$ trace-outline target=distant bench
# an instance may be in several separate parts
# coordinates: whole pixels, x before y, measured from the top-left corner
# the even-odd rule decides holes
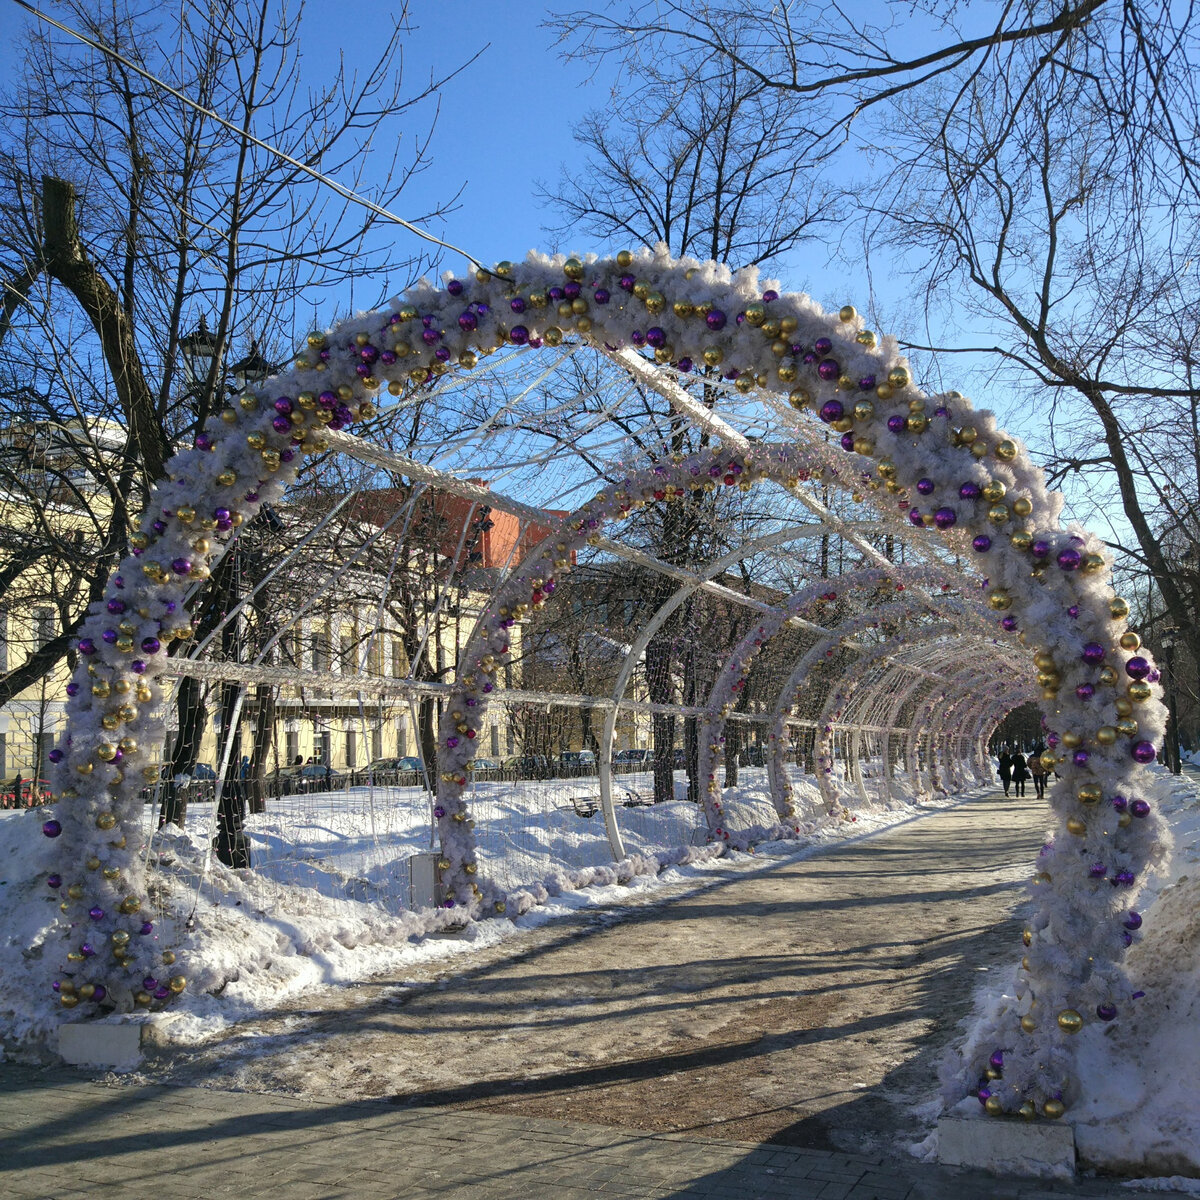
[[[596,796],[588,796],[572,797],[569,809],[563,806],[563,811],[572,811],[576,815],[582,818],[592,818],[601,808],[600,797]],[[629,789],[623,789],[625,797],[621,802],[623,806],[628,807],[651,806],[655,803],[652,797],[648,797]]]

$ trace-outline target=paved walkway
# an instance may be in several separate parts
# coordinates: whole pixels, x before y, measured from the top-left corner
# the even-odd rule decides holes
[[[0,1064],[0,1195],[13,1200],[84,1200],[156,1196],[180,1200],[269,1196],[277,1200],[611,1200],[618,1197],[690,1200],[1044,1200],[1065,1197],[1148,1197],[1111,1181],[1083,1180],[1073,1184],[999,1180],[980,1174],[867,1156],[666,1134],[649,1136],[598,1125],[492,1114],[399,1108],[378,1102],[332,1102],[162,1085],[92,1082],[82,1074]]]

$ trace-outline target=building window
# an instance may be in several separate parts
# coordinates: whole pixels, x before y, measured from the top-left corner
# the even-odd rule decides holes
[[[493,724],[490,728],[490,752],[493,757],[499,756],[500,752],[499,727]]]
[[[8,672],[8,648],[9,626],[9,616],[7,610],[0,608],[0,672]]]
[[[406,756],[407,752],[407,729],[405,720],[401,719],[398,723],[397,730],[397,755],[401,757]]]
[[[372,759],[377,760],[383,756],[382,751],[382,729],[377,726],[372,730],[372,748],[371,755]]]
[[[38,649],[46,645],[54,636],[54,612],[52,608],[38,607],[35,611],[35,629],[36,645]]]
[[[299,756],[299,735],[297,731],[288,731],[286,734],[286,765],[292,765]]]
[[[329,731],[325,731],[320,733],[317,740],[318,752],[321,761],[327,765],[331,765],[331,735]]]
[[[312,668],[313,672],[327,672],[329,668],[329,646],[327,630],[315,628],[311,635],[310,642]]]
[[[354,674],[357,666],[356,659],[356,647],[353,633],[341,632],[339,641],[340,661],[339,672],[343,674]]]
[[[357,739],[354,731],[346,731],[345,756],[346,766],[352,770],[357,766]]]
[[[0,733],[0,776],[7,776],[7,733]]]
[[[367,652],[367,673],[372,676],[380,676],[382,672],[382,656],[381,635],[377,634],[369,641]]]

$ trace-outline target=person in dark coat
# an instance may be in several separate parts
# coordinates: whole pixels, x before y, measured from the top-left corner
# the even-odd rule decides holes
[[[1012,759],[1006,747],[1001,750],[998,760],[998,772],[1005,796],[1009,795],[1012,776]]]
[[[1048,769],[1042,764],[1041,757],[1044,747],[1039,743],[1028,758],[1028,765],[1035,789],[1036,798],[1044,798]]]
[[[1012,757],[1011,763],[1012,779],[1015,795],[1022,798],[1026,795],[1025,788],[1026,781],[1029,777],[1029,772],[1025,756],[1018,750]]]

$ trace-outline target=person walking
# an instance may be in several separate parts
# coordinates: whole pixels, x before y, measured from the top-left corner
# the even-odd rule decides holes
[[[1011,774],[1014,792],[1017,797],[1022,797],[1026,795],[1025,786],[1026,780],[1030,777],[1026,758],[1018,749],[1013,755],[1011,761]]]
[[[1005,796],[1009,795],[1012,776],[1012,759],[1006,746],[1002,748],[998,761],[998,772]]]
[[[1040,745],[1035,747],[1030,756],[1028,762],[1029,771],[1033,781],[1036,798],[1044,799],[1047,774],[1047,768],[1043,765],[1040,757],[1042,750]]]

